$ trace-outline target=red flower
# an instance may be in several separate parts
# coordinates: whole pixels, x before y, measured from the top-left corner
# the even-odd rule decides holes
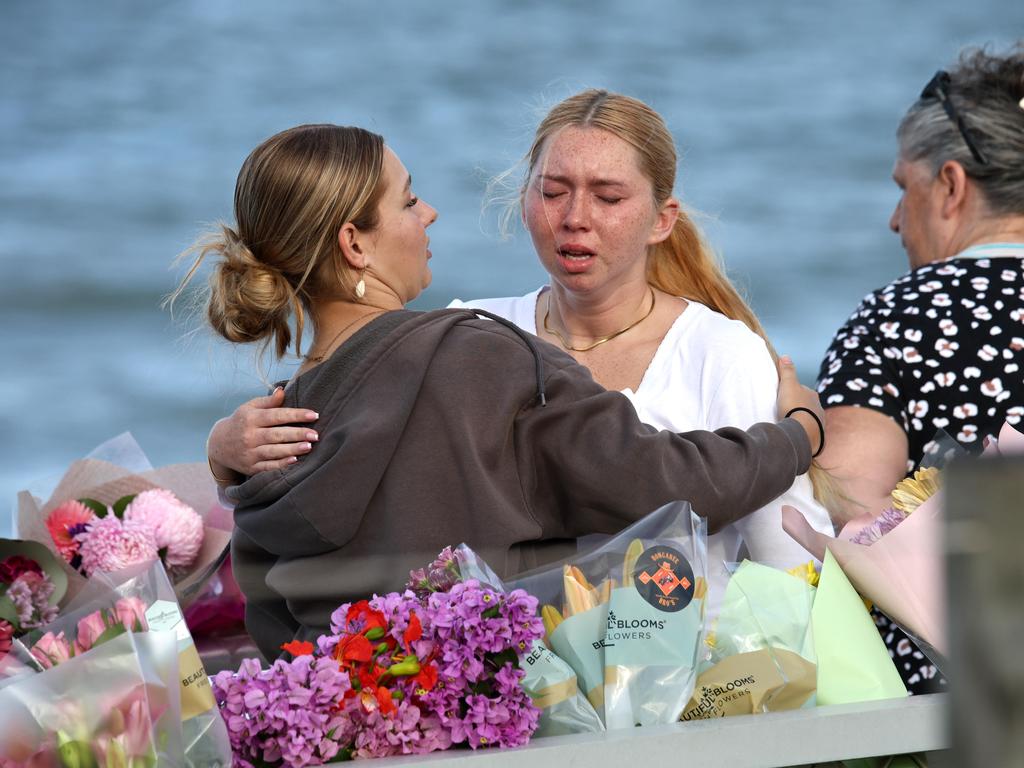
[[[391,693],[385,686],[379,686],[376,691],[376,697],[380,710],[383,715],[389,715],[395,713],[397,709],[392,698]]]
[[[420,672],[410,679],[414,685],[417,692],[422,691],[425,693],[430,691],[436,686],[438,679],[438,670],[435,662],[422,664]]]
[[[378,627],[386,630],[387,624],[383,613],[370,609],[368,600],[362,600],[350,606],[346,619],[347,624],[350,631],[354,631],[353,623],[357,622],[361,625],[358,631],[362,633],[366,633],[370,630]]]
[[[373,655],[373,648],[369,640],[362,634],[350,635],[339,642],[335,649],[334,658],[343,664],[355,662],[362,663],[369,662]]]
[[[5,584],[10,585],[20,576],[25,573],[36,573],[42,575],[42,569],[36,561],[20,555],[13,555],[0,562],[0,584]]]
[[[415,612],[411,612],[410,617],[409,624],[403,636],[404,647],[407,653],[412,653],[410,644],[418,640],[422,637],[422,626],[420,621]]]
[[[307,655],[312,655],[314,651],[314,643],[306,641],[292,641],[281,645],[281,649],[296,657]]]

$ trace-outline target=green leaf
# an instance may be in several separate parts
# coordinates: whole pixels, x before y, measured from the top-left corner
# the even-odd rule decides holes
[[[16,608],[12,600],[6,595],[0,599],[0,618],[12,624],[16,628],[20,627]]]
[[[92,647],[98,646],[121,635],[126,633],[127,631],[122,624],[118,623],[108,627],[95,641]]]
[[[134,499],[137,494],[130,494],[122,497],[115,501],[112,507],[112,510],[115,516],[119,519],[123,519],[124,513],[127,507]]]
[[[104,518],[108,513],[108,507],[95,499],[86,498],[82,498],[77,500],[95,513],[100,519]]]

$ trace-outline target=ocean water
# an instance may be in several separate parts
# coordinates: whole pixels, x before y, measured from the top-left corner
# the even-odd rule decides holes
[[[545,107],[583,87],[602,86],[643,98],[664,114],[683,156],[677,192],[696,211],[734,279],[747,292],[779,350],[791,354],[809,383],[832,333],[864,294],[906,269],[905,256],[886,222],[897,197],[890,175],[898,119],[936,69],[950,62],[963,44],[1006,44],[1024,33],[1024,4],[1013,0],[827,3],[743,1],[720,3],[591,0],[587,2],[340,3],[333,0],[146,3],[118,1],[87,3],[42,1],[0,5],[0,403],[0,535],[19,488],[34,487],[118,432],[132,431],[155,464],[201,460],[209,424],[264,388],[250,354],[214,341],[195,318],[172,316],[159,305],[182,273],[170,264],[207,222],[228,216],[237,168],[252,147],[277,130],[306,121],[360,124],[383,133],[414,175],[416,191],[442,213],[432,232],[434,282],[414,306],[436,308],[452,299],[526,292],[545,278],[523,232],[503,241],[482,204],[486,179],[516,163]]]

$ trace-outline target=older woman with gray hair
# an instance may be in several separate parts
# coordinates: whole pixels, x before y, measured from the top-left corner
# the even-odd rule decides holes
[[[964,52],[953,69],[936,73],[903,118],[898,129],[899,152],[892,176],[903,193],[889,221],[908,254],[910,271],[866,297],[834,337],[818,375],[830,441],[820,462],[833,473],[845,498],[840,501],[840,523],[862,512],[883,509],[895,484],[920,463],[938,429],[945,430],[969,450],[980,450],[986,437],[996,434],[1004,420],[1018,425],[1024,416],[1024,125],[1024,45],[1019,44],[1003,56],[976,49]],[[879,624],[911,691],[927,690],[934,670],[887,622]]]

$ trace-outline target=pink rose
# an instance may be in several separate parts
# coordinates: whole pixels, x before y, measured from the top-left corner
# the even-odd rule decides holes
[[[71,655],[71,649],[62,631],[56,635],[51,632],[47,632],[35,643],[30,652],[40,663],[44,668],[48,669],[68,660]]]
[[[96,611],[79,620],[77,635],[75,642],[76,654],[87,651],[92,648],[95,643],[107,628],[104,618],[101,611]]]
[[[118,600],[114,607],[116,620],[129,631],[148,631],[146,616],[147,604],[137,597],[126,597]]]
[[[14,633],[14,628],[12,624],[0,618],[0,658],[6,656],[12,645],[12,640]]]

